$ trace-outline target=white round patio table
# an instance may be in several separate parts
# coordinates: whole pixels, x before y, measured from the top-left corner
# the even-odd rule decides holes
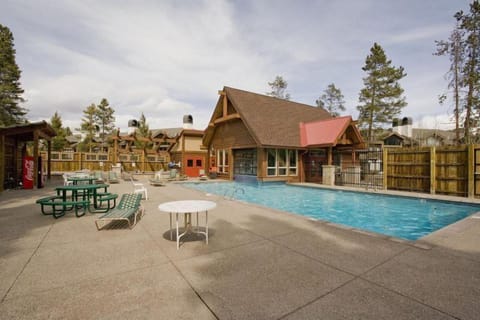
[[[202,200],[184,200],[180,201],[175,201],[163,203],[158,206],[159,211],[170,213],[170,239],[173,240],[172,235],[172,214],[175,214],[176,218],[176,233],[177,251],[179,248],[180,238],[190,232],[205,235],[207,246],[208,244],[208,211],[216,208],[216,203],[212,201]],[[199,227],[199,217],[198,219],[199,212],[205,212],[206,217],[205,222],[205,231],[201,231]],[[179,234],[179,228],[178,215],[184,213],[184,220],[185,228],[183,233]],[[196,219],[197,221],[196,228],[192,228],[192,223],[191,214],[196,212]]]

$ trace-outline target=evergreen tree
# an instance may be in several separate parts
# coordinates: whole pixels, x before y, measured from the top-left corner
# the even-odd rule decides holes
[[[465,56],[465,60],[462,69],[462,85],[466,88],[466,93],[464,111],[464,139],[467,144],[472,142],[472,129],[477,126],[479,118],[480,84],[480,3],[476,0],[470,4],[470,12],[465,14],[462,10],[455,14],[460,29],[464,34],[463,48]]]
[[[334,117],[339,116],[341,111],[345,111],[345,105],[344,97],[340,89],[335,87],[334,83],[330,83],[327,87],[322,95],[316,101],[317,106],[325,109]]]
[[[110,107],[107,99],[103,98],[99,104],[96,109],[95,120],[97,127],[98,125],[100,137],[102,141],[102,148],[106,140],[106,137],[111,135],[115,126],[115,117],[113,116],[114,110]]]
[[[366,131],[367,141],[371,142],[373,139],[373,132],[386,124],[390,124],[394,117],[400,114],[402,108],[407,105],[405,99],[402,95],[404,91],[399,84],[399,80],[406,76],[403,67],[395,67],[391,65],[391,60],[388,60],[382,47],[375,42],[366,59],[365,66],[361,69],[368,74],[363,80],[365,86],[361,91],[359,97],[360,105],[356,106],[359,112],[359,127]]]
[[[437,50],[433,55],[442,56],[446,55],[450,58],[451,65],[447,75],[449,82],[447,87],[452,90],[454,106],[454,110],[456,141],[460,141],[460,129],[461,116],[463,109],[461,102],[462,98],[462,94],[461,90],[463,81],[462,71],[464,67],[465,59],[465,55],[463,45],[463,36],[458,23],[447,41],[436,41]],[[439,99],[440,104],[444,104],[447,99],[447,94],[442,94]]]
[[[272,82],[268,82],[268,84],[271,88],[272,90],[271,91],[266,94],[273,97],[281,98],[280,99],[290,100],[290,94],[286,92],[286,91],[288,84],[281,76],[276,76],[275,80]]]
[[[94,139],[99,130],[96,119],[97,110],[97,106],[93,103],[83,111],[84,115],[82,119],[81,126],[80,130],[85,133],[85,137],[83,141],[79,145],[79,151],[85,151],[92,152],[95,143]]]
[[[149,131],[149,126],[147,123],[145,115],[142,113],[140,118],[139,121],[139,125],[137,131],[137,137],[148,138],[150,138],[151,134],[150,129]],[[142,141],[136,141],[135,143],[136,147],[140,149],[144,149],[148,148],[152,146],[152,142]]]
[[[16,51],[14,48],[14,38],[9,28],[0,24],[0,127],[2,127],[27,122],[25,115],[27,114],[27,110],[18,104],[25,102],[21,96],[24,91],[20,85],[20,78],[21,72],[16,62],[15,57]]]
[[[56,112],[55,112],[50,121],[50,123],[52,127],[55,131],[57,135],[52,139],[52,150],[55,151],[61,151],[67,146],[68,142],[66,139],[67,135],[67,131],[62,125],[62,121],[60,115]]]

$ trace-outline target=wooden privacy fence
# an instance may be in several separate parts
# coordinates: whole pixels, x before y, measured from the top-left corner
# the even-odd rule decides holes
[[[480,145],[462,145],[464,146],[411,148],[385,148],[383,152],[383,185],[390,190],[398,190],[467,197],[480,197]]]
[[[99,152],[95,153],[81,152],[51,152],[51,172],[67,172],[78,171],[87,169],[93,171],[109,171],[119,164],[123,171],[132,172],[154,172],[166,168],[170,158],[168,152],[161,152],[153,154],[135,153],[120,153],[114,161],[113,152],[107,152],[103,153]],[[45,164],[48,157],[46,152],[42,152],[41,155]]]

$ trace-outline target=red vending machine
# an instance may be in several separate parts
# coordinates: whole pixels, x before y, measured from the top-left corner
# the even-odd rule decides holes
[[[23,187],[26,189],[32,189],[34,184],[34,159],[33,157],[25,156],[23,159]]]

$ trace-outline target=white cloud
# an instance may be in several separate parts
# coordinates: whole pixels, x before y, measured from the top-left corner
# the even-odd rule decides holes
[[[434,40],[447,38],[454,12],[467,7],[467,0],[454,3],[448,0],[404,1],[299,1],[173,1],[68,1],[56,2],[40,1],[8,1],[0,3],[0,20],[14,32],[18,63],[22,71],[22,82],[32,120],[49,119],[57,109],[65,124],[78,128],[83,109],[91,103],[99,103],[104,96],[115,109],[117,125],[124,130],[128,120],[145,113],[151,128],[181,126],[183,114],[193,114],[195,128],[205,129],[218,97],[216,92],[225,85],[261,93],[268,91],[267,82],[281,74],[289,83],[289,91],[295,101],[312,104],[330,82],[334,82],[344,93],[348,108],[355,118],[364,61],[374,41],[385,44],[386,53],[396,66],[403,65],[409,76],[402,82],[409,104],[403,116],[420,117],[442,113],[437,107],[437,97],[446,85],[442,77],[449,64],[442,65],[440,58],[432,57]]]

